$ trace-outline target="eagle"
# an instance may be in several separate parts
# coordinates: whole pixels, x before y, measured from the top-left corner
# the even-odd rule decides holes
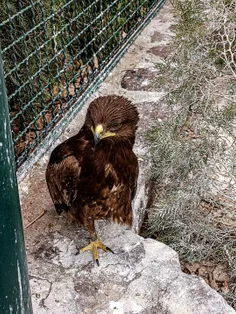
[[[80,225],[89,231],[90,235],[90,244],[80,250],[81,253],[91,249],[95,261],[99,264],[99,260],[98,249],[114,253],[111,249],[104,245],[97,235],[94,222],[95,220],[104,219],[109,219],[122,224],[132,225],[132,201],[136,192],[138,173],[138,161],[133,149],[139,116],[136,108],[131,101],[122,96],[110,95],[97,98],[90,103],[86,115],[84,125],[76,135],[63,142],[52,151],[46,171],[46,180],[50,194],[58,215],[65,211]]]

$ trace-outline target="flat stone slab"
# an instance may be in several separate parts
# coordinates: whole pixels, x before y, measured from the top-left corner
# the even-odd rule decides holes
[[[125,73],[121,81],[121,87],[128,90],[134,91],[138,90],[139,91],[155,91],[155,89],[153,85],[153,83],[158,73],[158,69],[154,67],[150,67],[148,68],[143,68],[128,70]]]
[[[149,49],[148,52],[152,53],[153,54],[162,58],[166,58],[169,55],[170,51],[167,45],[158,45],[160,46],[156,46]]]

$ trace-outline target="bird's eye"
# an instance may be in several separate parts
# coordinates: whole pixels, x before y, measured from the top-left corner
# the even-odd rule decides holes
[[[115,130],[120,128],[122,124],[123,123],[115,122],[110,125],[110,129],[114,130],[113,129]]]

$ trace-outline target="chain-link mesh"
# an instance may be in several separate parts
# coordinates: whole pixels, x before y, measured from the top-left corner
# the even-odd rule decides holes
[[[86,92],[99,74],[113,57],[117,54],[124,43],[130,40],[132,35],[144,22],[150,12],[158,10],[165,0],[88,0],[84,1],[70,0],[1,0],[0,33],[1,46],[4,62],[5,77],[11,116],[11,121],[17,168],[23,163],[55,125],[68,111],[79,97]]]

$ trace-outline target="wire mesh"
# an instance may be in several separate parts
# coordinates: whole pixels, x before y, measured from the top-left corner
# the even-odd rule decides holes
[[[132,33],[142,25],[151,10],[159,9],[165,0],[88,0],[84,1],[70,0],[24,0],[14,1],[6,0],[2,2],[0,16],[0,36],[9,106],[11,118],[11,123],[17,168],[24,162],[42,141],[53,129],[58,121],[67,113],[78,98],[86,92],[93,83],[95,79],[118,52],[124,43],[130,40]]]

